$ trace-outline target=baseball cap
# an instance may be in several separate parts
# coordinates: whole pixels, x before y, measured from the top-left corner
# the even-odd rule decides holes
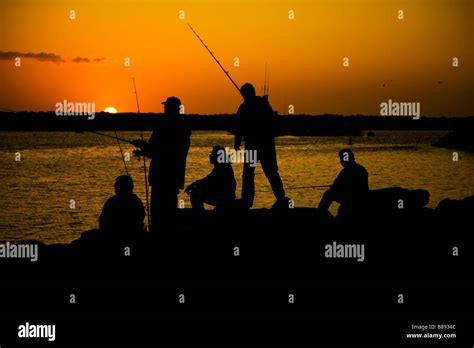
[[[162,104],[172,106],[179,107],[181,104],[181,102],[179,98],[175,97],[168,97],[166,101],[162,102]]]

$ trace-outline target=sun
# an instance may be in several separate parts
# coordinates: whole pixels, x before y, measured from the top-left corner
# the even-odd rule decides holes
[[[113,107],[109,106],[110,107],[106,107],[104,110],[104,112],[108,113],[115,114],[117,113],[117,109]]]

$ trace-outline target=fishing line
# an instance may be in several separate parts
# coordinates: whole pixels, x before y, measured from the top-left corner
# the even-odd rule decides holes
[[[147,156],[143,155],[144,176],[145,184],[146,198],[147,218],[149,231],[151,228],[150,208],[149,201],[149,194],[148,183],[147,172],[146,157]],[[132,77],[133,85],[136,98],[137,108],[138,114],[140,114],[140,110],[138,96],[134,77]],[[141,140],[144,141],[143,130],[141,127]]]

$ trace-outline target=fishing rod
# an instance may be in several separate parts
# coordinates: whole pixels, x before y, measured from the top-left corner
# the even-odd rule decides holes
[[[149,203],[149,194],[148,183],[147,172],[146,157],[147,156],[143,155],[144,176],[145,183],[146,199],[147,216],[149,232],[151,229],[150,206]],[[132,77],[132,78],[136,100],[138,114],[140,114],[140,110],[138,96],[134,77]],[[143,129],[141,129],[141,140],[144,141],[143,133]]]
[[[116,131],[114,131],[115,135],[116,136],[112,136],[104,133],[93,131],[85,131],[88,132],[93,133],[99,135],[107,137],[114,139],[116,139],[119,147],[123,163],[124,163],[125,171],[127,176],[129,175],[128,170],[124,156],[123,150],[121,146],[120,141],[121,141],[132,144],[131,142],[125,139],[121,138],[119,138]],[[81,133],[84,131],[76,131],[76,133]]]
[[[303,186],[289,187],[285,187],[285,190],[290,190],[307,189],[324,188],[329,188],[333,185],[315,185],[311,186]],[[256,192],[269,192],[269,190],[256,190]]]
[[[133,145],[132,142],[126,139],[118,137],[116,131],[115,134],[117,135],[113,136],[103,133],[95,131],[87,130],[86,130],[84,131],[76,131],[76,133],[80,133],[87,132],[92,133],[103,136],[118,140],[116,141],[120,141],[125,142]]]
[[[333,185],[315,185],[311,186],[305,186],[293,187],[285,188],[289,190],[296,189],[303,189],[320,188],[328,188],[332,186]]]
[[[118,146],[119,146],[120,151],[122,159],[125,169],[126,175],[129,176],[128,170],[124,156],[123,149],[122,151],[122,147],[118,138],[117,131],[114,131]]]
[[[194,34],[199,40],[210,54],[222,70],[230,80],[235,87],[239,92],[242,96],[242,93],[240,89],[228,72],[221,64],[217,58],[216,58],[212,52],[201,38],[189,23],[186,23]]]
[[[268,97],[269,93],[269,72],[267,62],[265,65],[264,86],[263,87],[263,95]]]

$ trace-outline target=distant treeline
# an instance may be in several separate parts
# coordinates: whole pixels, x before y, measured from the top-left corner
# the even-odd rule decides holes
[[[374,116],[355,115],[351,116],[331,115],[326,114],[321,116],[303,115],[282,115],[276,116],[275,131],[277,135],[346,135],[355,136],[362,135],[362,130],[452,130],[467,129],[474,130],[474,116],[468,117],[446,117],[436,118],[422,117],[416,121],[410,117]],[[18,112],[14,113],[0,112],[0,130],[50,130],[66,131],[95,130],[99,131],[112,130],[151,130],[159,126],[163,119],[163,114],[148,113],[144,114],[129,113],[111,114],[101,112],[96,114],[94,118],[89,120],[87,116],[58,116],[53,112]],[[182,117],[192,130],[225,130],[232,133],[235,125],[235,115],[226,114],[218,115],[197,115],[189,114]]]

